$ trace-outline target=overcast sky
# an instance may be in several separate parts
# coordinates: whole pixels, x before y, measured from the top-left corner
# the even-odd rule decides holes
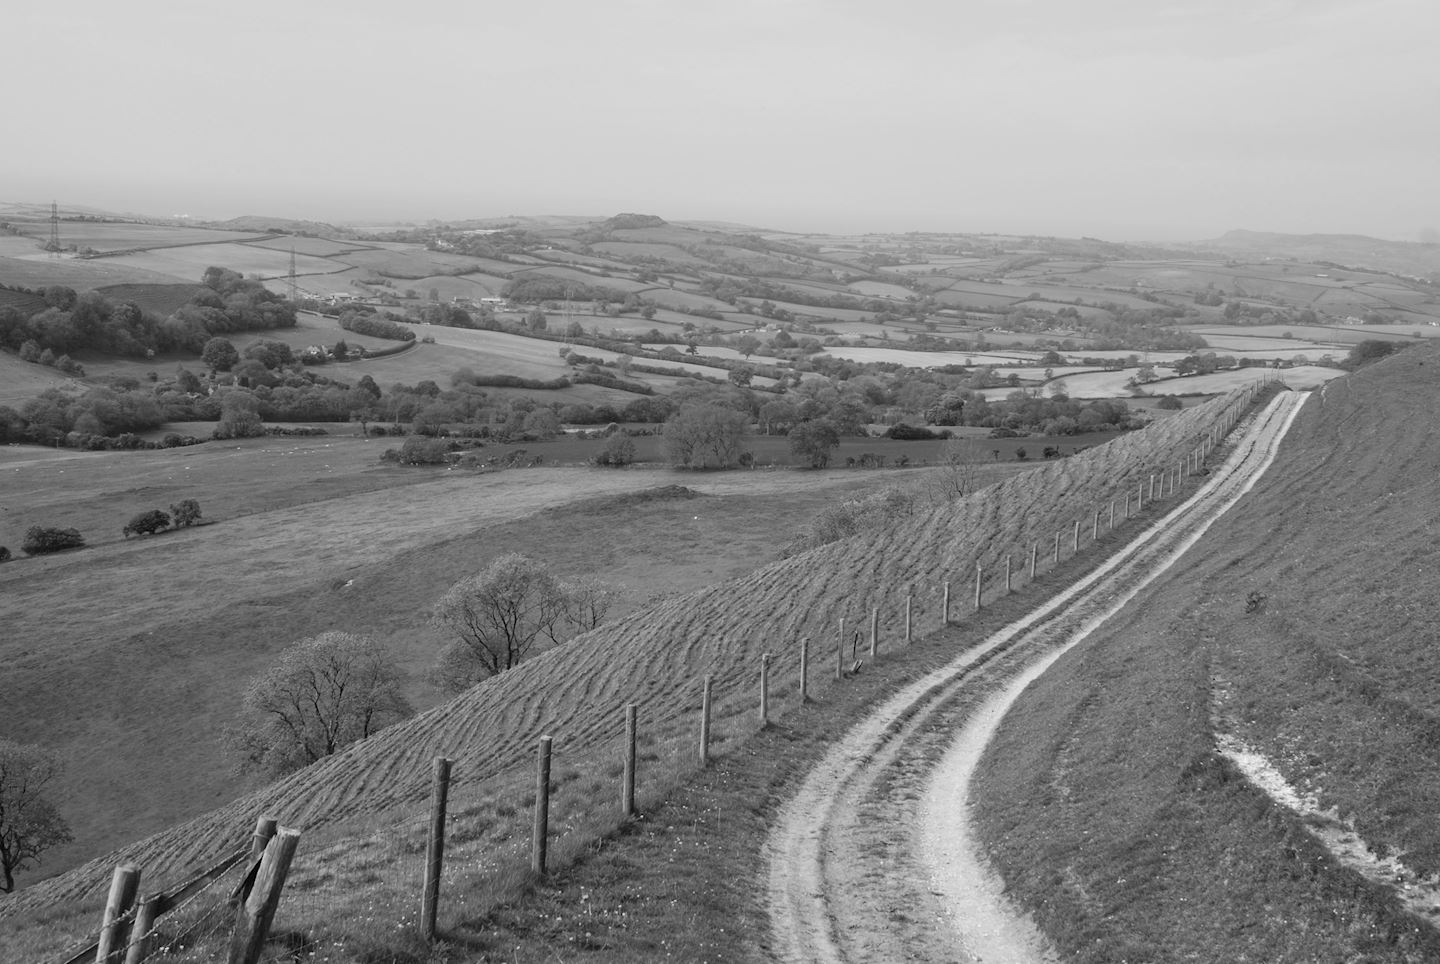
[[[716,219],[801,231],[1013,231],[1122,240],[1208,238],[1232,228],[1294,232],[1354,232],[1411,241],[1440,228],[1440,2],[1425,0],[552,0],[222,2],[151,0],[22,2],[6,14],[0,199],[218,218],[263,213],[334,221],[642,212],[673,219]]]

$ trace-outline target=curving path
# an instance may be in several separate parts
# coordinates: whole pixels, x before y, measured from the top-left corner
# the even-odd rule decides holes
[[[876,960],[1022,962],[1055,960],[1041,935],[1009,906],[971,835],[966,811],[970,776],[999,721],[1024,688],[1179,559],[1264,473],[1309,394],[1286,392],[1245,425],[1230,455],[1198,492],[1070,588],[894,696],[855,728],[817,765],[779,815],[765,847],[773,949],[779,961],[830,964]]]

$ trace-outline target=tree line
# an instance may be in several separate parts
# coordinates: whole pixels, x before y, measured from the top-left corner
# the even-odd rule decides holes
[[[45,308],[30,313],[11,306],[0,307],[0,346],[36,360],[47,350],[57,356],[84,350],[124,357],[149,357],[159,353],[176,351],[199,352],[211,336],[232,332],[293,327],[296,323],[295,307],[257,282],[224,268],[210,267],[203,273],[202,284],[191,299],[165,319],[131,302],[115,302],[95,290],[79,294],[66,286],[51,286],[41,290]]]

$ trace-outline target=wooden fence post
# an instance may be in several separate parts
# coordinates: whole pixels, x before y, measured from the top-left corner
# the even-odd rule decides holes
[[[141,875],[141,868],[134,864],[121,864],[116,867],[103,913],[102,922],[94,964],[121,964],[121,950],[125,947],[130,929],[128,916],[136,901]]]
[[[160,914],[162,904],[166,901],[166,896],[162,891],[149,895],[136,906],[134,923],[131,928],[129,946],[123,964],[143,964],[154,943],[154,938],[151,933]]]
[[[278,824],[277,820],[270,817],[262,816],[257,819],[256,827],[252,836],[251,847],[248,862],[252,864],[261,859],[271,839],[276,835]]]
[[[982,584],[983,570],[978,560],[976,563],[976,570],[974,592],[974,609],[978,611],[981,607],[982,595]]]
[[[621,805],[622,815],[628,819],[636,814],[635,799],[638,730],[637,707],[636,703],[628,703],[624,711],[625,742],[622,775],[622,786]]]
[[[840,616],[837,643],[836,680],[843,679],[845,662],[844,658],[845,640],[845,618]]]
[[[1005,558],[1005,567],[1004,571],[1005,575],[1005,592],[1008,596],[1012,591],[1012,561],[1011,557],[1008,553]]]
[[[944,583],[942,605],[942,616],[941,625],[944,627],[949,625],[950,599],[950,586],[948,581]]]
[[[1111,531],[1115,528],[1116,520],[1116,499],[1110,500],[1109,515],[1109,523],[1108,527]]]
[[[422,894],[421,931],[425,940],[434,941],[436,934],[439,892],[445,844],[445,829],[448,801],[448,790],[452,764],[452,760],[438,756],[433,759],[432,794],[429,834],[427,844],[425,878]]]
[[[1072,554],[1078,553],[1080,536],[1080,521],[1077,517],[1073,524],[1072,545]]]
[[[276,836],[266,848],[251,892],[237,911],[236,922],[230,946],[229,964],[256,964],[263,949],[300,836],[300,831],[280,827]]]
[[[1030,554],[1029,571],[1029,578],[1032,582],[1036,579],[1038,550],[1038,541],[1032,541],[1032,549]]]
[[[548,827],[552,742],[552,737],[543,734],[539,740],[537,759],[536,790],[534,805],[534,819],[532,833],[532,871],[542,875],[546,873],[548,853]]]
[[[1149,497],[1152,504],[1156,499],[1156,475],[1152,473],[1149,479]]]
[[[904,630],[904,641],[907,646],[912,642],[913,593],[914,592],[907,592],[905,613]]]
[[[1098,541],[1100,514],[1100,510],[1096,509],[1093,516],[1092,535],[1092,541]]]
[[[713,674],[706,674],[703,679],[699,747],[700,765],[702,769],[708,766],[711,727]]]
[[[869,653],[872,660],[877,656],[878,650],[879,628],[879,608],[876,606],[872,608],[870,630]]]
[[[1053,557],[1052,565],[1058,565],[1060,557],[1060,543],[1061,535],[1059,531],[1057,531],[1054,536]]]
[[[808,702],[808,659],[809,637],[802,637],[800,643],[799,694],[801,704]]]

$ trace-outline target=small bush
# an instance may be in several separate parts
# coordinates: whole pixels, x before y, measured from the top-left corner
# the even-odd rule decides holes
[[[884,437],[896,440],[912,441],[931,440],[951,437],[952,433],[948,432],[938,432],[922,426],[913,426],[902,422],[892,426],[884,432]]]
[[[171,516],[162,510],[154,509],[135,515],[122,530],[122,534],[126,539],[131,535],[152,534],[163,531],[171,526]]]
[[[415,436],[406,439],[398,454],[398,461],[404,464],[414,465],[431,464],[444,464],[449,460],[450,446],[448,442],[433,438]]]
[[[1163,410],[1179,410],[1183,408],[1183,404],[1178,397],[1167,395],[1160,399],[1157,404],[1157,408]]]
[[[0,563],[6,562],[11,560],[12,554],[8,547],[0,546]]]
[[[623,467],[631,464],[635,461],[636,447],[630,436],[616,434],[611,436],[601,450],[594,458],[595,464],[600,466],[615,467]]]
[[[75,548],[82,548],[85,544],[84,539],[78,531],[72,528],[65,528],[32,526],[27,530],[21,550],[28,556],[57,552]]]

